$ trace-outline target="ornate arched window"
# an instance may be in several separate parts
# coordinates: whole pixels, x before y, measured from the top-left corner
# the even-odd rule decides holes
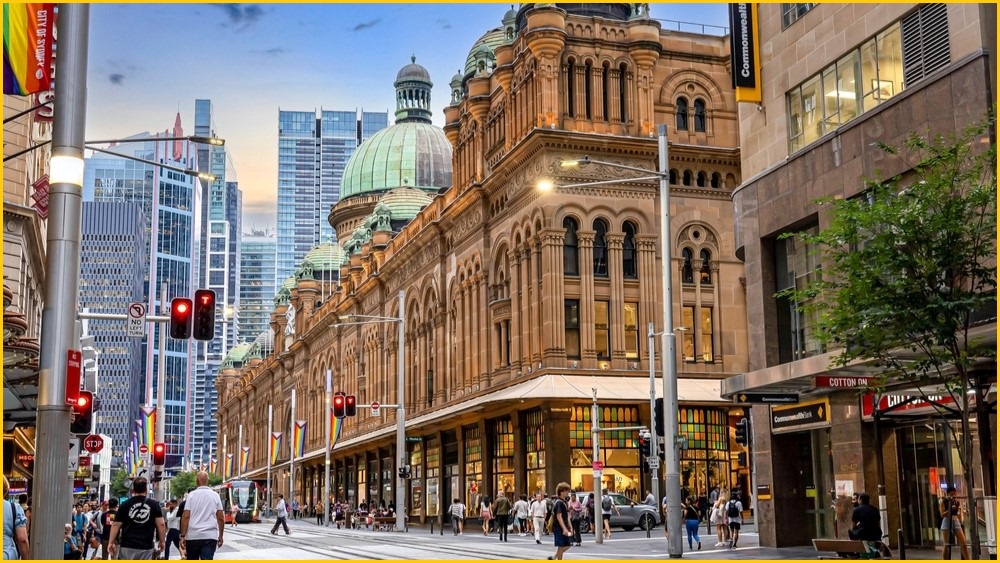
[[[686,186],[691,186],[693,179],[693,174],[691,170],[685,170],[683,174],[683,179],[682,183]]]
[[[676,130],[688,130],[688,103],[687,99],[683,97],[679,97],[676,101]]]
[[[606,224],[602,219],[594,220],[593,227],[595,234],[593,246],[593,271],[595,276],[608,277],[607,249],[606,234],[608,229]]]
[[[699,171],[697,175],[696,185],[699,187],[706,187],[707,181],[708,183],[708,178],[707,173],[703,171]]]
[[[711,255],[710,251],[706,249],[702,249],[700,252],[700,256],[702,263],[700,270],[700,284],[712,284],[711,267],[710,265],[711,261]]]
[[[566,231],[564,238],[563,259],[564,274],[568,275],[579,276],[578,244],[577,233],[578,227],[577,222],[573,219],[568,217],[563,220],[563,226]]]
[[[696,132],[706,132],[706,108],[704,100],[699,98],[694,101],[694,128]]]
[[[684,248],[682,251],[683,264],[682,271],[682,283],[694,283],[693,270],[693,254],[690,248]]]
[[[628,108],[627,99],[628,90],[627,85],[627,78],[628,74],[627,67],[623,62],[619,67],[619,104],[621,123],[628,123],[627,106]]]
[[[622,255],[623,259],[623,275],[627,278],[637,278],[637,272],[636,248],[635,237],[635,228],[631,222],[625,222],[623,225],[624,238]]]

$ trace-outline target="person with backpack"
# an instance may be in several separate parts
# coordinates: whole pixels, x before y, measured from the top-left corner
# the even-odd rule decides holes
[[[620,515],[620,512],[609,495],[607,489],[602,490],[601,512],[603,524],[604,536],[606,538],[611,538],[611,527],[610,523],[612,511]]]
[[[740,500],[740,496],[739,491],[734,490],[730,499],[726,504],[726,515],[730,532],[731,539],[728,548],[735,549],[737,545],[740,530],[742,522],[742,516],[743,506]]]

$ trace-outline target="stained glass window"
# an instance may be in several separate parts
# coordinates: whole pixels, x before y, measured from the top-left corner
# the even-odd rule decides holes
[[[570,424],[570,448],[592,448],[591,431],[591,408],[580,406],[573,409]],[[634,426],[639,424],[638,408],[634,406],[604,406],[599,408],[600,418],[600,428],[612,428],[620,426]],[[632,430],[612,431],[601,432],[601,448],[633,448],[637,447],[636,431]]]

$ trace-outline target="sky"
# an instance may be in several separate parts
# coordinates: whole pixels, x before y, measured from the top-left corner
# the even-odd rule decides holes
[[[211,99],[214,105],[216,133],[226,141],[243,193],[243,228],[276,226],[277,140],[278,110],[344,110],[389,111],[391,124],[395,107],[393,82],[399,69],[413,57],[428,70],[434,83],[432,98],[433,124],[444,126],[443,109],[450,101],[450,79],[464,65],[471,46],[486,32],[498,26],[510,3],[370,4],[91,4],[88,62],[87,139],[110,139],[170,129],[179,110],[186,134],[193,134],[194,99]],[[706,32],[722,36],[728,23],[726,4],[652,4],[649,14],[665,28],[700,32],[702,27],[675,22],[709,25]]]

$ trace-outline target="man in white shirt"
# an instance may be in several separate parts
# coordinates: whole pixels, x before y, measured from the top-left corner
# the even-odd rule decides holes
[[[543,494],[539,491],[535,496],[535,500],[529,505],[528,514],[532,519],[536,544],[541,544],[541,535],[544,530],[546,513],[547,509]]]
[[[276,536],[279,526],[283,526],[286,535],[291,535],[287,524],[288,510],[282,494],[278,494],[278,500],[275,508],[276,516],[276,521],[270,533]]]
[[[202,471],[197,474],[196,481],[198,488],[189,493],[185,502],[180,524],[180,549],[186,552],[188,559],[202,559],[209,560],[214,559],[214,555],[217,548],[223,546],[224,520],[224,515],[222,503],[219,495],[208,487],[209,477],[207,472]]]

